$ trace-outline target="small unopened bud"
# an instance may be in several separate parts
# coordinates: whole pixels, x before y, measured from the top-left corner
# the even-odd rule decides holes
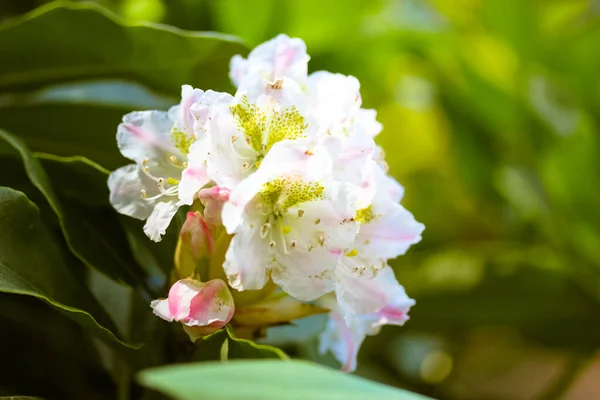
[[[200,212],[188,212],[184,223],[180,232],[180,235],[175,254],[175,267],[173,280],[192,277],[201,272],[196,269],[206,264],[205,261],[213,252],[214,248],[214,240],[210,229]]]
[[[150,303],[155,315],[169,322],[175,321],[183,324],[184,329],[192,341],[209,334],[225,326],[231,319],[235,310],[233,298],[226,283],[219,279],[214,279],[207,282],[202,282],[192,279],[182,279],[173,284],[166,299],[155,300]]]

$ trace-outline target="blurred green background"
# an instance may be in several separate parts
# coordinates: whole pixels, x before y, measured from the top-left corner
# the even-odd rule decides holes
[[[311,57],[309,71],[322,69],[356,76],[361,82],[364,107],[376,109],[385,129],[377,139],[386,151],[391,173],[406,187],[404,204],[426,227],[423,241],[393,263],[400,281],[417,303],[405,328],[385,328],[379,336],[368,338],[359,356],[359,375],[442,399],[600,399],[600,358],[596,357],[600,335],[600,3],[593,0],[220,0],[108,0],[99,2],[132,23],[143,21],[158,22],[189,30],[211,30],[240,36],[251,48],[281,32],[305,40]],[[0,19],[7,21],[45,2],[29,0],[0,1]],[[314,341],[291,351],[327,363],[332,360],[315,355]],[[112,135],[118,121],[106,121],[108,135]]]

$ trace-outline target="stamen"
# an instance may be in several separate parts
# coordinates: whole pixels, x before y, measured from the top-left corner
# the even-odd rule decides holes
[[[322,246],[324,245],[325,241],[325,237],[321,235],[321,236],[318,237],[318,243]]]
[[[308,243],[307,246],[308,251],[312,251],[313,247],[314,246],[310,243]]]
[[[235,154],[238,158],[244,159],[248,159],[251,157],[247,157],[243,156],[236,150],[235,145],[234,145],[237,140],[238,137],[236,136],[232,136],[230,142],[230,148],[234,155]],[[249,142],[248,144],[250,144]]]
[[[314,221],[315,225],[317,225],[322,221],[320,220],[322,219],[318,218]]]
[[[269,245],[272,249],[273,248],[276,246],[276,242],[272,240],[273,241],[270,241]]]
[[[298,217],[302,217],[304,214],[304,210],[300,210],[302,209],[298,210]]]
[[[142,189],[141,188],[140,194],[141,198],[146,199],[147,199],[147,194],[146,190]]]
[[[268,234],[271,227],[272,226],[268,223],[266,223],[261,227],[260,231],[260,235],[261,239],[262,239],[266,238],[267,234]]]
[[[184,163],[181,162],[176,156],[172,155],[169,158],[169,163],[173,166],[180,169],[184,169]]]

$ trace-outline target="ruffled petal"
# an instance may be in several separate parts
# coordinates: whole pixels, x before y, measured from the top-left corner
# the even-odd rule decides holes
[[[310,75],[308,80],[310,97],[310,112],[317,122],[322,133],[326,132],[338,136],[347,136],[351,127],[354,122],[354,117],[357,113],[361,104],[360,85],[357,79],[351,76],[347,76],[340,74],[336,74],[325,71],[318,71]]]
[[[328,305],[331,309],[328,322],[324,331],[320,336],[319,351],[322,355],[330,351],[334,356],[342,365],[341,371],[345,372],[351,372],[356,369],[358,352],[363,342],[366,337],[369,326],[357,320],[351,325],[347,324],[342,314],[337,310],[336,304]]]
[[[141,196],[141,190],[152,191],[156,186],[153,181],[145,181],[139,172],[139,167],[133,163],[113,171],[109,176],[108,181],[108,185],[110,192],[109,200],[111,204],[119,213],[143,220],[149,217],[153,210],[155,203],[144,200]]]
[[[161,241],[161,236],[165,234],[166,230],[179,207],[173,200],[169,202],[158,202],[155,206],[151,214],[148,218],[143,228],[146,235],[152,240],[156,242]]]
[[[407,296],[405,290],[398,282],[391,267],[387,266],[373,277],[363,276],[353,273],[342,267],[336,270],[336,294],[340,309],[346,321],[350,325],[357,318],[364,322],[368,322],[373,329],[386,324],[403,325],[408,318],[408,311],[416,302]]]
[[[195,119],[191,112],[191,108],[200,98],[204,96],[205,92],[199,89],[196,89],[189,85],[183,85],[181,92],[181,100],[179,104],[170,108],[168,112],[169,118],[173,123],[173,127],[178,131],[184,133],[187,137],[194,138],[194,125]]]
[[[279,78],[286,77],[293,79],[303,85],[306,80],[308,62],[310,58],[306,52],[306,47],[302,39],[290,38],[282,33],[273,39],[256,47],[249,55],[247,61],[239,56],[234,56],[231,61],[230,68],[230,77],[235,85],[239,86],[245,77],[249,74],[258,74],[269,81],[273,82]]]
[[[117,141],[119,149],[124,156],[140,164],[146,159],[163,160],[168,160],[169,155],[179,155],[179,151],[174,146],[170,138],[173,122],[169,117],[167,113],[162,111],[137,111],[125,115],[117,131]]]

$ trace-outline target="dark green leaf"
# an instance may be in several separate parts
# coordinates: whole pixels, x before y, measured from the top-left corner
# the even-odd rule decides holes
[[[87,265],[107,275],[116,280],[133,284],[143,279],[133,259],[128,255],[125,237],[121,231],[116,218],[109,218],[114,212],[86,208],[75,204],[68,200],[61,200],[56,194],[53,186],[39,160],[34,157],[21,140],[6,132],[0,130],[0,137],[14,148],[19,154],[23,160],[26,172],[33,185],[42,193],[57,216],[69,247],[74,254]],[[91,168],[89,162],[82,162],[80,157],[71,161],[73,168],[84,169],[88,172],[77,172],[79,176],[88,174],[88,182],[97,182],[107,175],[101,170]],[[67,184],[59,175],[54,181],[65,190]],[[84,192],[87,186],[78,186],[70,190],[77,189]],[[105,189],[102,197],[106,199],[109,191]],[[54,158],[55,163],[60,159]]]
[[[116,144],[116,132],[123,115],[133,110],[154,109],[167,109],[178,101],[176,96],[168,97],[157,96],[138,84],[125,81],[102,81],[66,83],[43,88],[32,93],[0,95],[0,127],[9,131],[18,133],[23,140],[35,151],[67,156],[79,155],[92,159],[110,169],[123,165],[126,161],[120,154]]]
[[[235,37],[209,32],[186,32],[171,27],[148,24],[129,24],[96,4],[58,1],[44,6],[6,24],[0,30],[0,91],[14,91],[62,81],[96,78],[118,78],[131,79],[176,96],[182,83],[206,89],[222,90],[228,88],[226,73],[231,55],[247,52],[245,48]]]
[[[10,368],[5,368],[0,379],[0,387],[11,393],[26,393],[51,399],[56,398],[69,398],[102,399],[115,396],[115,388],[108,375],[102,368],[89,336],[85,330],[61,312],[34,297],[0,293],[0,324],[3,328],[0,332],[0,360],[10,360]],[[41,365],[52,359],[52,368],[31,368],[32,365]]]
[[[24,194],[9,188],[1,187],[0,192],[0,224],[2,231],[0,238],[0,291],[36,297],[45,301],[65,312],[72,319],[97,335],[108,343],[131,347],[115,336],[116,328],[102,307],[86,288],[83,282],[79,282],[66,264],[70,261],[53,240],[47,228],[40,222],[38,209]]]
[[[158,368],[142,371],[138,379],[142,384],[165,393],[179,400],[194,400],[201,398],[216,400],[222,399],[291,400],[319,399],[328,400],[347,400],[372,398],[382,400],[425,400],[425,397],[405,391],[386,386],[311,363],[300,361],[286,361],[264,360],[262,361],[233,361],[225,363],[200,363]]]

